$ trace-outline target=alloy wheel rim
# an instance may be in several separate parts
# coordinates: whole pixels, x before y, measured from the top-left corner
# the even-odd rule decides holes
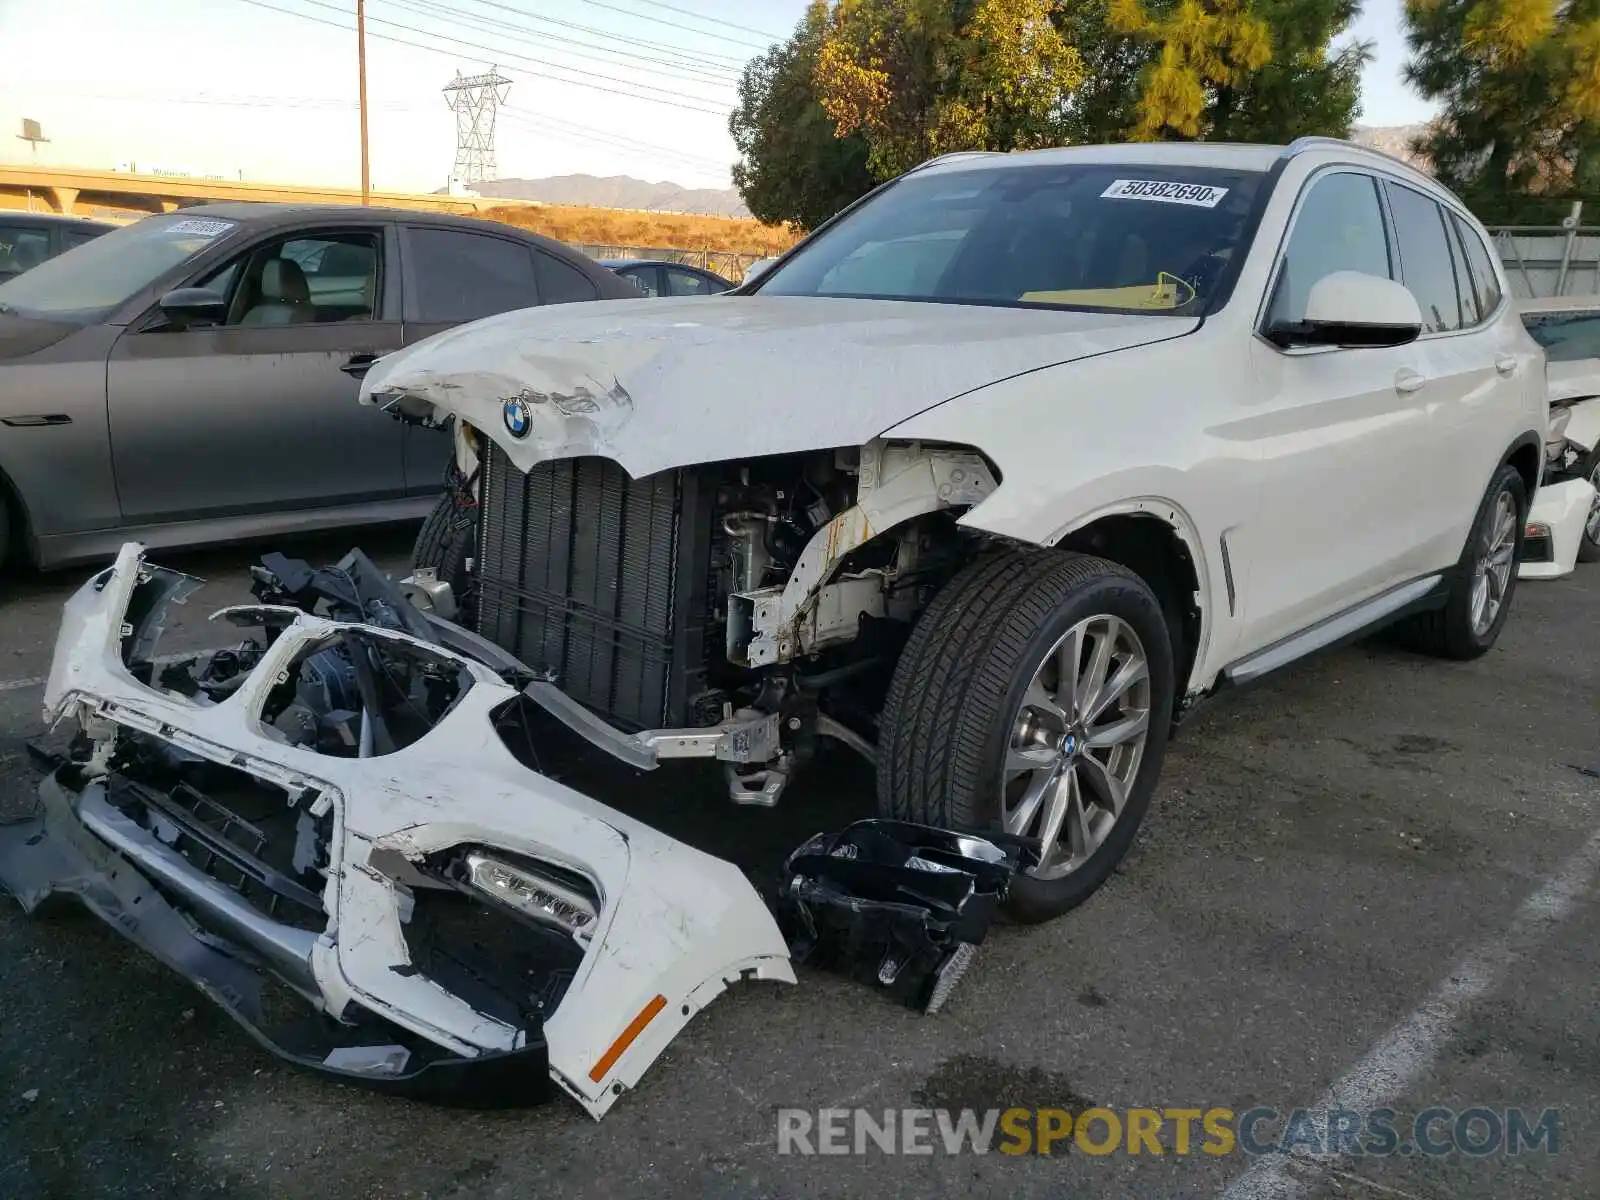
[[[1597,463],[1590,477],[1590,482],[1596,489],[1596,493],[1592,500],[1590,509],[1585,525],[1585,535],[1591,543],[1600,546],[1600,463]]]
[[[1041,858],[1028,874],[1041,879],[1059,879],[1081,868],[1105,841],[1122,814],[1141,763],[1149,735],[1151,688],[1148,656],[1135,630],[1120,618],[1101,613],[1078,622],[1050,647],[1035,667],[1021,703],[1013,717],[1002,773],[1000,801],[1003,826],[1008,833],[1039,838]]]
[[[1509,589],[1514,566],[1517,515],[1515,502],[1509,491],[1501,490],[1480,540],[1480,553],[1473,572],[1470,613],[1473,630],[1479,636],[1485,635],[1493,625],[1503,606]]]

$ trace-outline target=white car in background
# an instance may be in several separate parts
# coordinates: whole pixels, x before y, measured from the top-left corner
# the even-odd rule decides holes
[[[1545,348],[1550,410],[1545,474],[1529,514],[1524,555],[1519,573],[1522,578],[1554,578],[1572,573],[1576,563],[1600,561],[1600,294],[1519,301],[1519,309],[1531,336]]]

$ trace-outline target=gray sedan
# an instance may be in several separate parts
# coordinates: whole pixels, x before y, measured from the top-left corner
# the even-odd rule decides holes
[[[340,206],[212,205],[146,218],[58,256],[0,285],[0,561],[10,553],[50,567],[107,556],[128,539],[169,547],[423,517],[434,507],[449,457],[449,436],[400,422],[356,403],[359,376],[375,358],[457,323],[539,304],[639,296],[634,286],[560,243],[501,224],[429,213]]]

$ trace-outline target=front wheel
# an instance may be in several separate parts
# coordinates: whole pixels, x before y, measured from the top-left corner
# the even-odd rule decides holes
[[[1052,550],[1001,553],[968,566],[940,591],[918,622],[896,668],[882,718],[878,765],[878,808],[885,816],[976,832],[996,829],[1038,839],[1040,862],[1013,882],[1008,910],[1015,919],[1031,923],[1056,918],[1085,901],[1106,880],[1130,846],[1155,789],[1164,757],[1175,688],[1171,641],[1159,601],[1142,579],[1116,563]]]
[[[433,569],[440,581],[450,585],[457,607],[457,623],[470,627],[475,623],[475,596],[469,564],[476,543],[477,508],[463,500],[459,494],[452,490],[444,493],[420,529],[412,553],[412,567]]]

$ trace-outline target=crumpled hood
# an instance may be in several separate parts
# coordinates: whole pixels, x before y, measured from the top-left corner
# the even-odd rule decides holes
[[[811,297],[766,297],[759,295],[573,303],[506,313],[438,334],[379,361],[364,379],[360,402],[432,406],[436,416],[456,415],[498,442],[522,471],[549,459],[595,455],[612,458],[636,478],[678,466],[864,443],[921,411],[989,383],[1054,364],[1182,335],[1198,326],[1193,318]]]

